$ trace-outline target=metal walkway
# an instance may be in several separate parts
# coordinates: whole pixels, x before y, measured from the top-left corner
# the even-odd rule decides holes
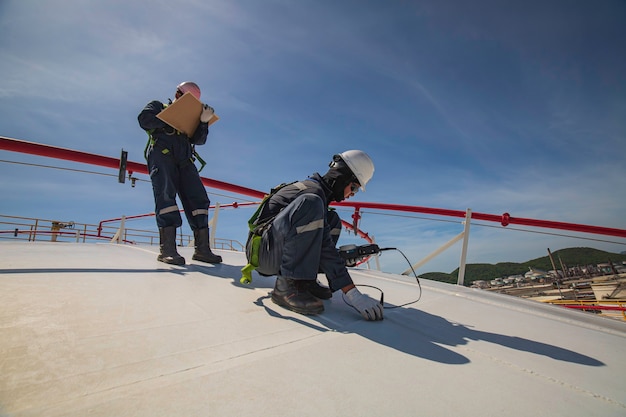
[[[307,318],[274,305],[268,298],[274,279],[255,276],[251,286],[239,285],[240,269],[246,262],[241,252],[219,251],[225,262],[218,266],[193,262],[181,268],[156,262],[156,247],[107,244],[0,242],[0,416],[343,416],[621,416],[626,414],[626,323],[579,312],[474,289],[422,280],[423,298],[415,305],[387,310],[384,322],[367,322],[343,302],[340,292],[325,304],[325,313]],[[371,284],[383,289],[387,305],[399,305],[417,298],[419,291],[414,279],[365,270],[352,271],[357,284]],[[191,247],[179,250],[191,262]]]

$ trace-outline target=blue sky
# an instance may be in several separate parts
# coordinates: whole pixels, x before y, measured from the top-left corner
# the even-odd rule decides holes
[[[190,79],[202,86],[202,99],[214,107],[221,120],[211,128],[208,144],[198,149],[208,164],[201,175],[259,190],[325,170],[333,153],[360,148],[370,154],[376,166],[374,178],[356,200],[443,208],[567,222],[626,229],[626,3],[620,0],[595,2],[563,0],[531,1],[376,1],[196,0],[180,1],[67,1],[1,0],[0,5],[0,135],[115,157],[127,149],[131,161],[142,162],[146,137],[135,119],[148,100],[172,98],[177,83]],[[108,218],[153,211],[150,182],[139,181],[135,188],[117,183],[115,178],[0,162],[1,191],[0,213],[92,223]],[[467,262],[525,261],[565,247],[586,246],[617,252],[626,250],[624,239],[599,237],[601,241],[592,241],[473,225]],[[382,246],[399,247],[415,263],[462,231],[459,219],[366,212],[360,225]],[[220,212],[217,236],[244,241],[250,208]],[[102,168],[1,151],[0,160],[115,173]],[[452,272],[459,264],[459,243],[419,270]],[[391,273],[404,269],[404,259],[387,251],[380,260]],[[251,199],[209,189],[211,200],[223,204]],[[350,221],[351,211],[340,210],[341,217]],[[346,236],[342,243],[359,242]]]

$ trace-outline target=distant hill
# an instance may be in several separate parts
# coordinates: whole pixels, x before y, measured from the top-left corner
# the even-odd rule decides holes
[[[548,271],[553,269],[549,256],[546,256],[527,261],[523,263],[504,262],[495,264],[466,264],[465,279],[465,285],[469,285],[476,280],[492,280],[499,277],[505,277],[520,274],[522,275],[529,271],[529,267],[542,270]],[[561,269],[560,260],[567,267],[594,265],[601,263],[626,261],[626,253],[623,252],[619,254],[585,247],[577,247],[558,250],[552,253],[557,269]],[[431,272],[419,275],[423,278],[442,282],[457,283],[459,270],[457,269],[451,273]]]

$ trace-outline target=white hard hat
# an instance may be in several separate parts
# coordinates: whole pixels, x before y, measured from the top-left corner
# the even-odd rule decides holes
[[[184,93],[189,92],[199,100],[200,100],[201,92],[199,86],[195,83],[190,81],[186,81],[184,82],[183,82],[177,86],[177,91],[180,91],[181,95],[186,94]]]
[[[365,191],[365,186],[372,177],[374,172],[374,165],[370,157],[365,152],[358,150],[349,150],[338,154],[355,176],[359,182],[361,190]]]

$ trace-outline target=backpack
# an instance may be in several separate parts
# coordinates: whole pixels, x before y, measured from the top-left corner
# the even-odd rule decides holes
[[[259,222],[259,217],[268,200],[281,189],[289,185],[296,183],[297,181],[289,183],[282,183],[270,190],[270,193],[265,195],[257,209],[248,221],[249,232],[246,247],[246,252],[248,260],[248,264],[241,269],[242,275],[240,279],[240,283],[249,285],[252,281],[252,273],[259,265],[259,251],[263,233],[272,223],[276,215],[264,220],[263,222]]]

